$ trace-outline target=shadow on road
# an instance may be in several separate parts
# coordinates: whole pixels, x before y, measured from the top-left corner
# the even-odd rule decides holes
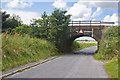
[[[97,50],[97,46],[90,46],[92,47],[85,48],[78,51],[72,52],[75,54],[81,54],[90,55],[94,55],[95,51]]]
[[[94,53],[86,52],[87,53],[81,52],[74,52],[74,54],[79,55],[81,54],[86,55],[94,55]]]

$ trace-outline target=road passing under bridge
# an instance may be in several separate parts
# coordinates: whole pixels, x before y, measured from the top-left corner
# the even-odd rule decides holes
[[[93,54],[97,48],[97,46],[93,46],[91,47],[85,48],[77,52],[80,54],[75,54],[73,53],[61,56],[58,58],[54,60],[44,63],[32,68],[16,74],[11,76],[8,77],[10,78],[107,78],[109,77],[107,73],[105,72],[104,65],[102,62],[98,61],[93,58],[93,55],[87,55],[83,53],[92,54]],[[82,53],[84,54],[81,54]]]

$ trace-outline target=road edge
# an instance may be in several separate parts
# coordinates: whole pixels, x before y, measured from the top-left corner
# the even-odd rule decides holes
[[[19,71],[23,71],[27,69],[29,69],[36,66],[41,64],[55,59],[59,57],[60,56],[56,56],[49,58],[40,62],[39,60],[37,63],[36,63],[29,66],[24,67],[11,72],[4,74],[1,75],[0,78],[4,78],[11,75],[18,73]]]

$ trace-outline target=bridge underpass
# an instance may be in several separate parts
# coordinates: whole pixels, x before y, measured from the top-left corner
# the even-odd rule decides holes
[[[86,36],[94,38],[98,43],[98,49],[100,44],[100,43],[103,33],[104,29],[108,28],[112,26],[113,26],[114,22],[109,22],[95,21],[73,21],[69,23],[70,28],[71,26],[70,32],[71,30],[72,34],[70,34],[70,39],[68,39],[72,42],[77,38],[84,36]]]

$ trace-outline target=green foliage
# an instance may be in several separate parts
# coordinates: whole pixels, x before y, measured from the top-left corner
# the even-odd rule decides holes
[[[102,54],[100,54],[96,53],[94,56],[95,59],[98,60],[106,60],[113,59],[108,57],[107,57]]]
[[[16,16],[15,14],[11,16],[9,15],[11,14],[6,14],[6,12],[2,12],[2,32],[4,32],[8,30],[12,31],[10,30],[18,26],[21,26],[22,24],[22,22],[19,16],[18,15]]]
[[[119,27],[117,26],[112,26],[114,27],[110,27],[110,28],[106,30],[104,34],[101,42],[100,45],[98,52],[94,55],[94,58],[98,60],[113,60],[110,62],[105,64],[105,68],[107,73],[109,74],[111,78],[118,78],[118,59],[116,58],[119,58],[119,52],[120,54],[119,47],[120,47],[119,40],[119,36],[120,38],[119,31],[118,33]]]
[[[20,25],[22,25],[22,23],[19,16],[14,15],[12,16],[6,20],[5,25],[4,24],[3,29],[6,28],[14,28]],[[4,28],[4,26],[5,26],[5,27]]]
[[[2,20],[3,22],[6,21],[7,18],[9,18],[10,14],[6,14],[6,12],[2,12]]]
[[[18,72],[23,72],[23,70],[18,70]]]
[[[23,35],[28,35],[33,38],[39,38],[47,40],[54,43],[57,48],[59,52],[66,52],[66,48],[70,47],[68,45],[69,43],[68,42],[70,35],[70,27],[68,25],[70,21],[70,15],[65,15],[66,13],[66,11],[63,11],[59,9],[55,9],[52,13],[52,14],[48,16],[45,11],[44,13],[43,13],[41,17],[41,19],[33,19],[31,24],[29,25],[21,25],[21,21],[19,17],[20,16],[14,16],[9,18],[4,22],[6,22],[5,26],[2,26],[6,29],[13,34],[17,32],[18,33],[22,34]],[[11,29],[12,27],[12,31]]]
[[[110,60],[114,57],[118,57],[119,51],[120,44],[119,46],[118,43],[118,39],[119,41],[118,37],[120,36],[118,33],[118,27],[116,26],[114,26],[106,30],[106,32],[105,32],[101,42],[100,45],[98,52],[96,55],[99,55],[97,54],[102,55],[104,56],[98,57],[98,60],[99,58],[105,60]]]
[[[13,29],[12,30],[12,34],[14,34],[16,32],[22,34],[22,35],[27,34],[32,34],[32,29],[34,29],[30,26],[26,25],[22,25],[17,27]]]
[[[72,50],[78,50],[82,47],[80,47],[80,43],[79,43],[76,41],[74,41],[72,46]]]
[[[26,29],[24,30],[26,31],[28,30],[28,33],[26,33],[32,37],[43,38],[50,41],[55,43],[56,46],[60,52],[65,52],[66,49],[68,45],[67,40],[68,40],[70,36],[69,37],[70,33],[70,29],[68,25],[70,20],[70,15],[65,15],[66,11],[58,10],[60,9],[55,9],[49,17],[46,13],[45,11],[42,15],[42,19],[33,19],[32,24],[30,25],[31,27],[28,28],[30,28],[32,27],[32,30],[30,29],[30,30]],[[19,31],[18,27],[17,29],[16,27],[15,31]],[[22,30],[21,32],[23,32]]]
[[[70,20],[70,15],[65,15],[66,11],[62,11],[58,9],[57,9],[52,13],[53,14],[49,17],[56,20],[54,21],[55,22],[51,21],[52,25],[56,27],[57,29],[55,37],[55,42],[56,46],[61,52],[65,52],[67,44],[68,41],[67,41],[70,36],[69,37],[70,33],[70,30],[68,25]]]
[[[5,27],[7,18],[9,18],[10,14],[6,14],[6,12],[2,12],[2,28],[4,28]],[[3,30],[2,29],[2,31],[3,31]]]
[[[110,62],[105,64],[105,68],[107,73],[109,74],[111,78],[118,78],[118,61],[119,60],[115,59]]]
[[[27,36],[25,37],[19,37],[16,35],[15,37],[15,34],[13,38],[13,36],[4,36],[2,39],[2,64],[3,62],[2,67],[2,69],[3,71],[8,70],[12,68],[18,67],[19,66],[24,65],[31,62],[37,61],[41,59],[45,59],[51,56],[52,56],[56,55],[57,51],[57,50],[54,44],[43,39],[31,38]]]

